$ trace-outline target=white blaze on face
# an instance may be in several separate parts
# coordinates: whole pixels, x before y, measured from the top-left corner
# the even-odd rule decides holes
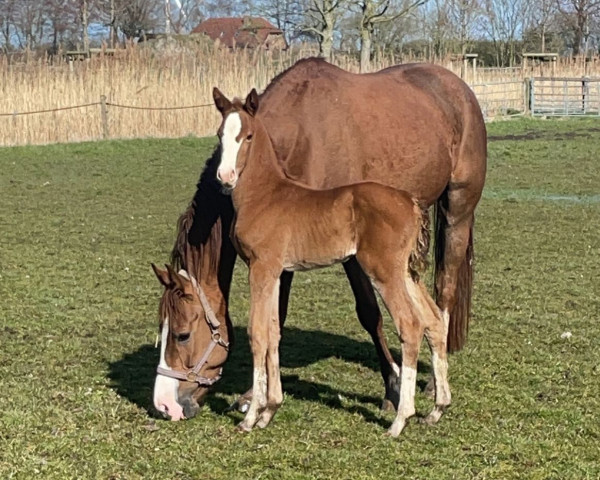
[[[178,389],[179,381],[176,379],[157,374],[155,382],[153,399],[155,408],[162,413],[168,414],[171,418],[171,420],[176,421],[184,418],[182,408],[177,401],[178,399]],[[160,355],[159,366],[167,370],[171,370],[166,361],[166,348],[169,330],[169,319],[165,318],[162,329],[161,336],[161,351]]]
[[[221,139],[222,149],[221,161],[218,170],[218,177],[223,184],[227,186],[234,187],[238,177],[236,169],[237,156],[242,144],[242,140],[237,140],[242,128],[242,124],[240,115],[234,112],[226,116],[223,128],[223,134]]]

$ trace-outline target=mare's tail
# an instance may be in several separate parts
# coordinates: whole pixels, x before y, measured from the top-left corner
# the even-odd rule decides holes
[[[473,281],[473,222],[471,222],[468,244],[465,256],[461,264],[458,268],[454,307],[449,313],[449,319],[448,340],[447,344],[449,353],[461,350],[466,342],[469,324]],[[446,215],[448,204],[447,192],[445,191],[436,204],[434,211],[435,222],[434,243],[434,271],[435,297],[437,302],[442,294],[446,241],[445,232],[448,224]]]

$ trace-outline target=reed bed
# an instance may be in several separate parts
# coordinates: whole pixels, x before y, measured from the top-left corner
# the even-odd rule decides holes
[[[204,136],[216,133],[219,115],[212,106],[212,87],[217,86],[225,93],[232,96],[246,94],[252,86],[262,90],[272,78],[299,58],[311,54],[305,51],[281,55],[275,58],[273,54],[242,51],[226,52],[217,49],[192,51],[188,49],[159,53],[150,49],[134,48],[121,51],[114,57],[99,57],[81,61],[51,65],[45,60],[16,65],[0,62],[0,114],[12,114],[0,117],[0,145],[39,144],[92,140],[101,138],[107,133],[112,138]],[[105,96],[107,119],[103,125],[101,100]],[[53,110],[49,112],[27,114],[39,110]],[[85,105],[80,108],[66,109],[78,105]]]
[[[167,47],[131,46],[117,51],[114,56],[99,56],[83,61],[67,62],[61,59],[51,63],[48,59],[29,60],[17,63],[0,56],[0,146],[85,141],[106,137],[119,138],[204,136],[214,134],[220,117],[212,105],[211,89],[216,85],[228,96],[243,95],[253,87],[262,90],[272,78],[301,58],[317,53],[309,47],[280,52],[246,51],[228,51],[206,44],[189,41],[175,43]],[[526,69],[479,69],[474,76],[472,69],[463,74],[467,82],[474,84],[521,80],[525,77],[549,72],[548,65]],[[557,76],[598,75],[596,62],[559,61],[554,69]],[[486,97],[481,102],[501,104],[507,88],[491,84],[484,89],[475,88],[476,93],[485,89]],[[378,70],[400,62],[390,54],[377,53],[372,63],[371,70]],[[339,55],[334,62],[346,70],[358,72],[359,64],[353,57]],[[439,63],[461,75],[462,63],[440,59]],[[107,104],[103,117],[102,96]],[[416,59],[401,59],[405,62]]]

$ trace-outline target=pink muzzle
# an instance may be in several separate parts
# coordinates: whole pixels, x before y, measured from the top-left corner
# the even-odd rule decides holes
[[[237,172],[233,169],[223,169],[219,168],[217,172],[217,179],[224,185],[228,187],[234,187],[238,179]]]

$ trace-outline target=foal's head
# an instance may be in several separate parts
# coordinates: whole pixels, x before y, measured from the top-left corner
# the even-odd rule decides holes
[[[227,358],[228,350],[228,335],[226,326],[220,324],[211,308],[209,299],[195,279],[182,269],[178,274],[169,266],[164,270],[152,265],[154,271],[159,281],[165,288],[159,305],[159,315],[161,338],[161,355],[154,388],[154,405],[158,411],[174,420],[193,417],[198,411],[199,403],[208,391],[209,387],[220,378],[222,366]]]
[[[222,157],[217,173],[217,177],[223,185],[229,188],[234,188],[245,166],[255,131],[255,123],[254,118],[258,110],[259,104],[258,94],[254,88],[249,94],[243,104],[238,98],[230,101],[215,87],[213,91],[213,98],[216,106],[223,118],[218,134],[222,147]]]

